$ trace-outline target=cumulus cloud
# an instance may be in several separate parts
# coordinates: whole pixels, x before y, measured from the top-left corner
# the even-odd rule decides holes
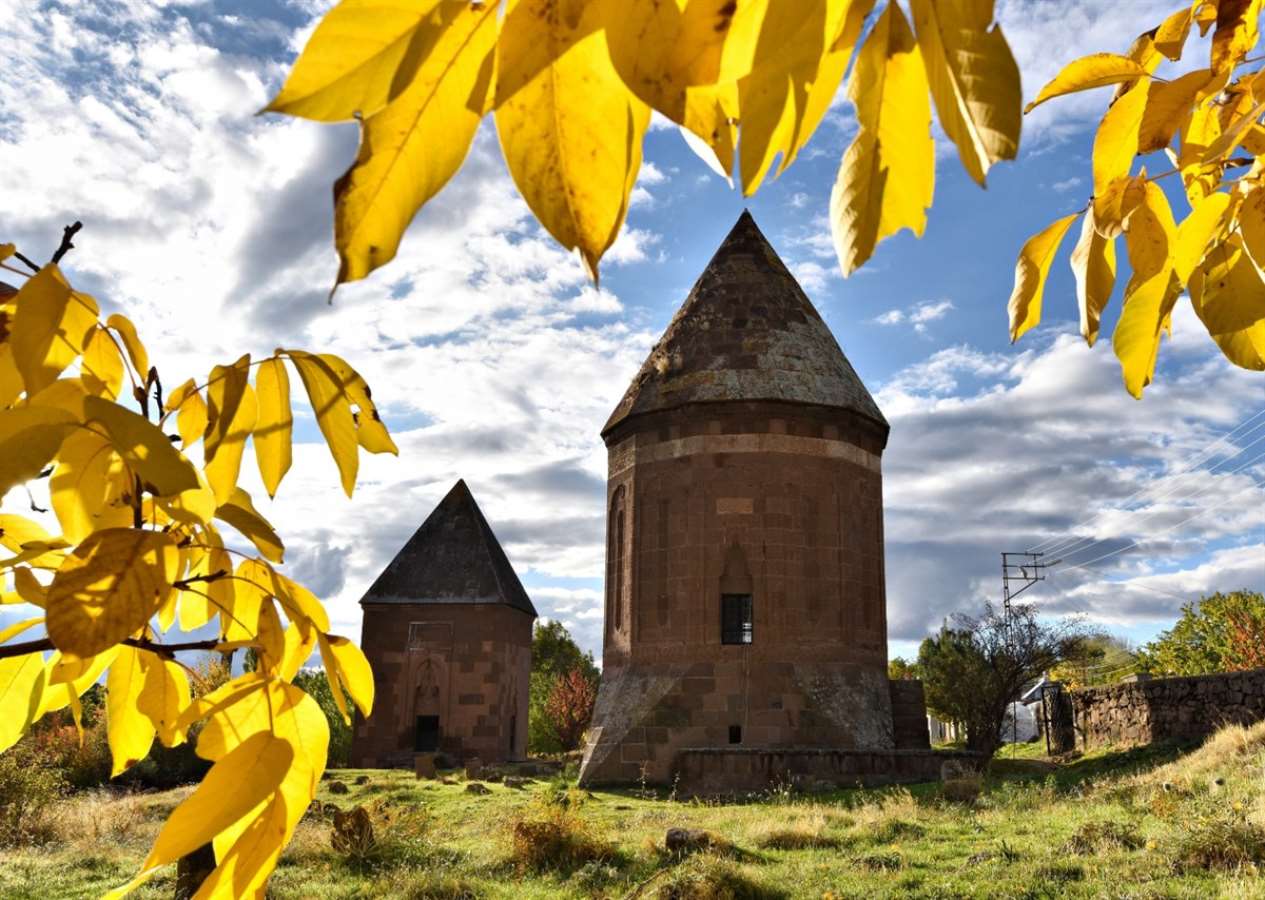
[[[890,309],[876,316],[872,321],[877,324],[888,326],[906,324],[910,325],[916,333],[925,334],[929,323],[942,319],[951,311],[956,308],[951,300],[942,299],[934,301],[925,301],[909,307]]]

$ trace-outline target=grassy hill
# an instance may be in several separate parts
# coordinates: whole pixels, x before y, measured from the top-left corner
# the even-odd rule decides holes
[[[454,776],[449,784],[416,781],[408,772],[339,770],[324,782],[320,800],[345,812],[362,804],[373,826],[373,841],[347,827],[338,851],[332,846],[332,808],[311,811],[283,858],[268,894],[277,898],[468,898],[637,897],[650,898],[1265,897],[1257,867],[1265,863],[1265,728],[1265,722],[1250,729],[1228,728],[1189,753],[1174,747],[1093,754],[1062,764],[1038,758],[996,759],[975,798],[973,784],[811,794],[779,791],[730,803],[688,801],[642,792],[577,791],[561,781],[538,780],[520,788],[487,783],[487,794],[469,792],[464,779]],[[39,831],[44,844],[0,850],[0,896],[8,898],[92,897],[131,875],[167,813],[189,789],[161,793],[77,795],[61,804]],[[669,827],[706,830],[713,848],[684,856],[667,853],[663,840]],[[137,897],[171,897],[173,872],[137,892]]]

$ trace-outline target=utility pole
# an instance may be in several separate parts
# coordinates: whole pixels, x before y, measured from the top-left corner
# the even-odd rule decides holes
[[[1055,563],[1044,562],[1044,554],[1039,552],[1002,552],[1003,599],[1007,646],[1013,657],[1015,651],[1011,627],[1012,599],[1045,579],[1047,569]],[[1014,746],[1017,742],[1017,710],[1018,700],[1015,696],[1012,700],[1012,756],[1015,752]]]

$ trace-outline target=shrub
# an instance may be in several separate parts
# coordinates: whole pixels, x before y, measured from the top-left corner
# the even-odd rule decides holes
[[[32,764],[19,753],[0,754],[0,846],[43,843],[54,838],[53,826],[47,815],[51,808],[66,792],[67,784],[59,771]]]
[[[700,854],[669,870],[665,878],[659,885],[654,895],[661,900],[777,900],[786,896],[785,892],[767,886],[750,878],[734,863],[711,854]]]
[[[510,824],[511,860],[517,869],[537,872],[550,871],[571,872],[587,863],[613,859],[615,855],[613,846],[595,834],[592,826],[579,815],[579,803],[562,804],[545,800],[537,803]]]
[[[1190,817],[1167,852],[1173,867],[1178,873],[1196,870],[1235,871],[1265,862],[1265,830],[1232,807],[1220,808],[1210,813]]]
[[[1079,855],[1085,855],[1116,850],[1135,850],[1143,847],[1143,840],[1127,825],[1109,821],[1091,821],[1082,824],[1064,845],[1064,852]]]
[[[948,779],[942,782],[941,789],[941,795],[950,802],[965,804],[972,804],[978,798],[982,791],[982,779],[977,775]]]

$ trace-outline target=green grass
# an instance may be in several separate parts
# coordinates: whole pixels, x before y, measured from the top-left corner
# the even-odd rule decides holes
[[[366,804],[380,841],[370,852],[347,856],[331,849],[331,819],[309,814],[282,858],[269,890],[269,898],[489,898],[624,897],[639,888],[641,898],[988,898],[1105,897],[1154,898],[1265,897],[1257,868],[1265,859],[1265,723],[1250,730],[1230,729],[1193,754],[1174,747],[1091,754],[1059,765],[1034,757],[996,760],[974,805],[944,801],[937,785],[805,795],[783,792],[741,803],[683,801],[631,791],[566,791],[543,779],[519,790],[490,783],[488,796],[466,793],[462,778],[450,785],[416,781],[410,773],[344,770],[332,773],[351,793],[333,796],[324,782],[319,799],[345,810]],[[184,789],[159,794],[75,797],[58,813],[53,844],[0,851],[0,898],[94,897],[132,875],[168,811],[188,793]],[[717,851],[682,859],[664,852],[663,837],[669,827],[704,829],[717,839]],[[174,873],[164,873],[134,896],[171,897]],[[546,832],[563,849],[556,852],[521,846]],[[353,784],[359,774],[369,775],[368,785]],[[516,825],[549,822],[547,829]]]

